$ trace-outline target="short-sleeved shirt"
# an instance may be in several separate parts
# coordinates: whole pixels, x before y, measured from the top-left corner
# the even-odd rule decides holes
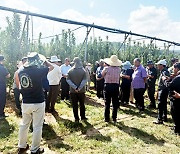
[[[9,73],[6,68],[6,67],[3,66],[5,65],[0,64],[0,83],[1,85],[5,85],[6,83],[6,77]]]
[[[119,67],[115,67],[109,66],[110,67],[105,67],[103,71],[105,71],[105,73],[106,73],[104,77],[105,81],[105,83],[115,83],[119,84],[120,80],[120,68]]]
[[[42,81],[43,77],[47,76],[49,69],[47,67],[43,68],[38,68],[34,66],[33,67],[25,68],[19,72],[18,77],[19,75],[20,87],[20,91],[23,97],[23,103],[29,104],[33,104],[40,103],[44,102],[44,97]]]
[[[131,76],[130,77],[130,79],[124,78],[122,78],[122,81],[121,86],[131,86],[132,79],[132,75],[134,71],[133,69],[129,69],[125,70],[122,70],[122,74],[125,75]]]
[[[62,75],[67,75],[69,70],[71,69],[71,66],[69,65],[67,66],[64,64],[60,67]]]
[[[153,68],[146,69],[147,73],[147,75],[153,76],[153,78],[148,78],[147,82],[149,86],[150,85],[155,85],[155,84],[157,77],[157,71],[155,67],[151,67]]]
[[[133,74],[132,77],[132,85],[134,89],[136,89],[145,88],[145,84],[144,79],[145,78],[147,77],[147,73],[145,68],[141,65],[135,69]]]

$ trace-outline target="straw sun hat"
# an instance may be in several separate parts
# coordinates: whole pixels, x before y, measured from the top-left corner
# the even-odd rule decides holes
[[[118,59],[119,58],[115,55],[113,55],[109,58],[104,59],[104,62],[111,66],[121,66],[122,65],[122,61]]]

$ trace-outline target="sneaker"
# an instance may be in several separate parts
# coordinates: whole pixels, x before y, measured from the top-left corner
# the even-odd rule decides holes
[[[44,148],[40,148],[35,152],[31,152],[31,154],[40,154],[44,153]]]
[[[155,124],[163,124],[163,121],[161,120],[157,120],[152,122]]]
[[[18,154],[22,154],[26,152],[29,148],[29,145],[27,144],[26,148],[18,148]]]

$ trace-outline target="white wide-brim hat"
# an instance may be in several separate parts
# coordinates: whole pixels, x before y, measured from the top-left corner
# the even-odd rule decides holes
[[[104,59],[104,62],[111,66],[121,66],[122,65],[122,61],[118,59],[119,58],[115,55],[113,55],[109,58]]]
[[[50,60],[48,61],[53,62],[57,62],[62,61],[56,56],[51,56]]]

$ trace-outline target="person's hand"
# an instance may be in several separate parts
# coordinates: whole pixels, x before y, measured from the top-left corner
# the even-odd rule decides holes
[[[98,81],[99,81],[102,79],[100,78],[95,79]]]
[[[162,80],[164,81],[165,80],[169,80],[169,77],[165,76],[162,76]]]
[[[180,94],[175,91],[174,90],[174,94],[173,97],[176,98],[180,98]]]
[[[80,92],[80,89],[76,89],[75,92],[78,93]]]

